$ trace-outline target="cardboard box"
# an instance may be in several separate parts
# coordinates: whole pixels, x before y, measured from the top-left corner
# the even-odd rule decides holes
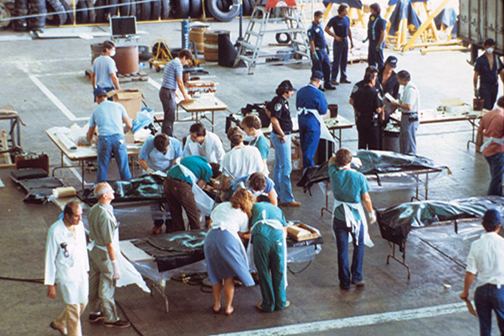
[[[304,224],[295,224],[297,225],[288,226],[287,228],[287,232],[289,236],[290,237],[296,241],[302,241],[314,239],[318,238],[318,234],[316,230],[309,226]],[[306,233],[308,230],[309,234]]]
[[[298,171],[303,169],[302,151],[301,148],[300,141],[298,137],[292,137],[291,154],[292,171]]]
[[[113,101],[119,103],[124,106],[128,115],[132,120],[136,119],[137,113],[141,111],[142,105],[142,98],[144,98],[143,94],[137,89],[130,89],[126,90],[114,90],[109,92],[107,96],[112,97]]]

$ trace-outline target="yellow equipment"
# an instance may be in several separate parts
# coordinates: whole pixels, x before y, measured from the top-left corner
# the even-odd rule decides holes
[[[156,72],[160,72],[162,66],[166,65],[167,63],[173,59],[173,57],[167,44],[162,39],[158,39],[156,43],[152,46],[152,53],[153,57],[149,60],[149,64],[150,68],[155,67]]]

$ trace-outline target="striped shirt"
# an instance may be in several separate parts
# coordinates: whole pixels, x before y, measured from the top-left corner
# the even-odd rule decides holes
[[[175,90],[177,87],[177,79],[182,78],[183,68],[182,63],[178,57],[166,64],[163,75],[162,87],[169,89]]]

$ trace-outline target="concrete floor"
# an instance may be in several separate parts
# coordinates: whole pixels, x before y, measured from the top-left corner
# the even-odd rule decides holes
[[[89,324],[84,315],[83,330],[85,335],[201,335],[252,331],[248,335],[286,334],[331,335],[475,335],[478,331],[478,320],[471,316],[460,303],[458,295],[462,288],[464,269],[421,240],[444,235],[447,242],[437,238],[436,247],[443,251],[459,251],[458,259],[464,260],[471,241],[457,238],[450,228],[432,228],[419,231],[409,237],[407,261],[412,270],[412,279],[407,281],[405,269],[396,263],[386,264],[386,257],[390,250],[389,244],[381,238],[377,226],[370,229],[376,247],[366,250],[364,269],[366,288],[344,292],[338,290],[336,252],[329,216],[320,217],[319,209],[324,202],[322,193],[315,191],[311,197],[294,186],[295,197],[304,204],[301,209],[286,209],[286,217],[303,221],[319,228],[325,240],[322,251],[305,272],[289,276],[288,298],[293,305],[282,313],[262,314],[253,307],[260,299],[259,287],[238,288],[235,297],[235,314],[230,317],[211,314],[212,296],[201,291],[199,287],[170,281],[167,289],[171,311],[167,315],[163,310],[165,305],[157,293],[152,297],[133,287],[118,289],[116,296],[122,315],[130,319],[137,329],[111,330],[99,325]],[[76,119],[90,117],[93,107],[90,82],[84,77],[84,70],[90,67],[90,44],[101,40],[58,40],[1,42],[0,63],[3,79],[0,83],[0,106],[10,104],[18,111],[27,126],[22,129],[23,147],[26,151],[49,154],[52,167],[59,163],[59,152],[43,132],[50,127],[86,123]],[[53,205],[35,205],[22,203],[24,195],[8,178],[9,170],[0,170],[0,177],[6,186],[0,189],[0,252],[3,258],[0,268],[0,276],[28,279],[42,279],[44,270],[43,259],[47,229],[56,220],[59,210]],[[471,127],[466,121],[439,125],[420,126],[418,140],[419,153],[451,168],[453,174],[434,181],[430,185],[429,198],[444,200],[485,194],[489,179],[486,162],[472,147],[467,151],[466,142],[471,138]],[[457,52],[432,53],[422,57],[417,50],[399,55],[399,69],[408,69],[421,92],[423,108],[435,108],[443,98],[472,99],[472,68],[467,64],[468,54]],[[46,291],[43,285],[23,282],[0,281],[2,316],[0,335],[57,335],[47,326],[63,307],[61,297],[51,301],[45,295]],[[248,76],[245,69],[226,69],[212,64],[205,67],[219,84],[217,94],[229,107],[229,111],[236,112],[247,103],[261,102],[272,98],[276,87],[283,79],[290,79],[297,88],[309,82],[309,66],[258,66],[255,76]],[[180,45],[180,23],[143,24],[138,28],[149,33],[140,37],[140,43],[150,45],[158,38],[164,38],[173,48]],[[151,221],[133,216],[122,220],[121,239],[148,236],[151,226]],[[327,101],[339,104],[341,114],[349,119],[354,115],[348,100],[352,85],[341,85],[336,92],[326,92]],[[371,194],[375,205],[380,208],[408,201],[414,191],[395,191]],[[158,90],[148,82],[125,84],[123,88],[140,88],[149,106],[161,112]],[[356,129],[343,131],[344,146],[354,150],[358,147]],[[367,64],[362,63],[348,66],[349,79],[353,82],[360,80]],[[64,115],[42,90],[43,85],[72,113]],[[233,41],[237,36],[237,21],[229,24],[212,23],[212,29],[231,29]],[[57,173],[68,185],[80,186],[74,174],[68,171]],[[186,136],[190,123],[175,126],[177,137]],[[223,137],[225,115],[218,116],[216,133]],[[151,79],[160,84],[163,75],[146,69]],[[291,265],[292,270],[300,270],[304,265]],[[300,178],[296,171],[292,177],[294,183]],[[0,38],[13,33],[0,31]],[[110,178],[117,177],[116,171],[111,169]],[[450,284],[452,289],[443,289],[443,284]],[[89,174],[88,181],[93,181],[94,176]],[[286,329],[260,330],[282,327]]]

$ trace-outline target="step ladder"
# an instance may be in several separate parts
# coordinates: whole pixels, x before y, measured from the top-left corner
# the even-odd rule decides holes
[[[287,6],[272,8],[267,8],[262,5],[256,5],[251,16],[243,41],[239,42],[238,54],[235,63],[235,67],[242,60],[247,66],[249,75],[253,75],[256,66],[262,64],[279,65],[290,64],[311,63],[309,44],[306,31],[296,6]],[[285,34],[289,37],[285,43],[280,43],[275,45],[263,46],[263,39],[266,34]],[[273,24],[277,27],[268,29],[268,24]],[[277,17],[272,17],[272,12],[277,13]]]

